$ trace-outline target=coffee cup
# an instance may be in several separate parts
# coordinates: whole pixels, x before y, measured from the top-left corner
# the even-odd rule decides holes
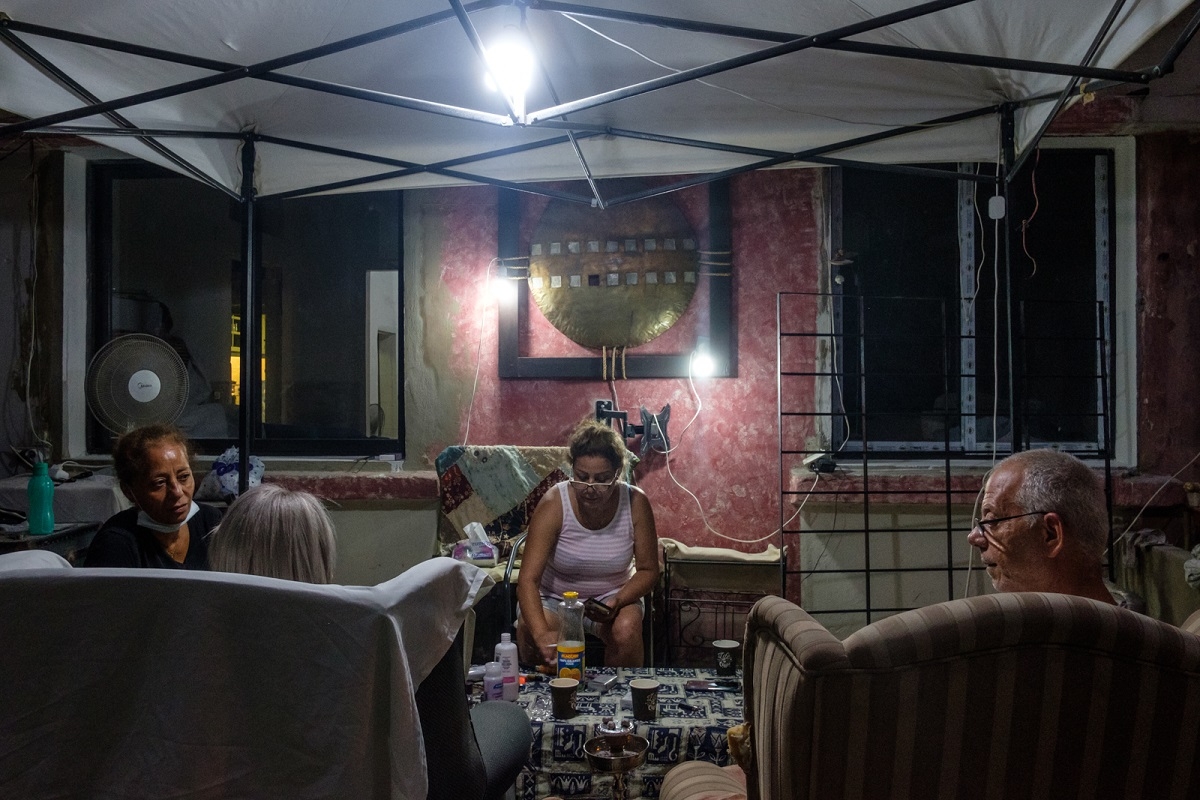
[[[653,679],[640,678],[630,681],[633,715],[638,721],[652,721],[657,719],[659,682]]]
[[[556,678],[549,681],[551,696],[553,717],[560,719],[570,719],[576,715],[576,700],[579,681],[573,678]]]
[[[738,650],[741,643],[735,640],[721,639],[713,642],[715,653],[715,668],[717,675],[722,677],[735,675],[739,662]]]

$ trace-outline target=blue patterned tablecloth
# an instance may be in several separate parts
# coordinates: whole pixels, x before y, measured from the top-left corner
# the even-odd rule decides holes
[[[660,683],[658,720],[651,722],[636,722],[636,733],[649,741],[646,763],[626,775],[627,798],[656,798],[667,770],[683,761],[704,760],[723,766],[731,763],[726,740],[727,729],[744,721],[741,690],[689,691],[683,687],[688,679],[716,677],[714,671],[676,668],[640,669],[588,668],[588,673],[617,674],[617,683],[603,694],[581,687],[577,701],[578,715],[570,720],[557,720],[551,716],[548,684],[544,681],[525,684],[519,702],[530,715],[533,739],[530,766],[517,779],[517,800],[538,800],[552,794],[566,798],[612,797],[612,775],[592,774],[584,754],[584,742],[598,734],[598,725],[605,719],[616,715],[618,702],[627,690],[629,680],[639,677],[655,677]],[[632,712],[625,708],[619,716],[632,720]],[[692,709],[680,708],[681,701]]]

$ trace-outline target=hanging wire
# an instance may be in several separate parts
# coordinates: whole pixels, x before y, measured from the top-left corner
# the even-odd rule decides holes
[[[1193,457],[1171,476],[1164,481],[1143,505],[1132,519],[1124,532],[1114,540],[1113,545],[1114,546],[1128,536],[1132,530],[1134,525],[1148,507],[1155,497],[1185,470],[1200,458],[1200,452],[1197,452]]]
[[[474,375],[462,445],[464,447],[468,446],[470,429],[473,413],[474,402],[477,390],[481,363],[481,353],[484,334],[484,325],[485,319],[483,314],[477,314],[479,321]],[[486,296],[487,284],[493,268],[499,261],[499,257],[494,257],[488,262],[481,279],[479,297]]]
[[[1032,262],[1033,268],[1029,278],[1036,276],[1038,269],[1037,259],[1029,252],[1027,241],[1027,232],[1030,225],[1037,214],[1040,202],[1037,190],[1036,173],[1040,157],[1041,147],[1036,147],[1035,152],[1035,161],[1030,175],[1032,192],[1034,200],[1034,207],[1029,217],[1021,221],[1021,234],[1022,248],[1025,254]]]
[[[39,205],[38,182],[33,161],[32,145],[29,153],[31,157],[30,242],[30,259],[31,279],[29,293],[29,350],[25,373],[25,402],[29,428],[35,444],[51,448],[51,443],[39,434],[34,418],[33,409],[35,392],[32,383],[32,367],[38,347],[37,318],[37,298],[36,293],[38,278],[38,209]],[[48,452],[45,457],[51,457]]]
[[[666,449],[653,448],[654,452],[663,453],[668,477],[694,501],[706,529],[717,537],[730,541],[746,544],[753,544],[768,540],[782,533],[783,529],[799,515],[816,488],[820,475],[816,473],[816,478],[796,510],[781,526],[770,533],[757,538],[745,539],[729,536],[715,529],[712,525],[699,498],[676,477],[671,468],[670,455],[681,446],[684,435],[698,417],[703,407],[702,401],[695,386],[692,371],[692,359],[689,358],[688,383],[696,403],[696,412],[676,438],[674,446]],[[651,414],[655,426],[662,430],[657,414]]]

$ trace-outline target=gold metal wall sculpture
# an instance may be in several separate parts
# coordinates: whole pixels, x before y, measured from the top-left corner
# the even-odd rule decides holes
[[[554,327],[581,346],[598,349],[634,347],[649,342],[669,329],[684,313],[695,294],[699,259],[697,236],[676,204],[666,196],[601,210],[557,199],[548,204],[531,239],[529,291],[538,307]]]

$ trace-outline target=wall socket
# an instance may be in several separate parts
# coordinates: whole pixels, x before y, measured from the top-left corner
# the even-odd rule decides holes
[[[814,453],[804,458],[803,463],[811,471],[815,473],[827,474],[835,471],[837,466],[831,454],[825,453]]]

